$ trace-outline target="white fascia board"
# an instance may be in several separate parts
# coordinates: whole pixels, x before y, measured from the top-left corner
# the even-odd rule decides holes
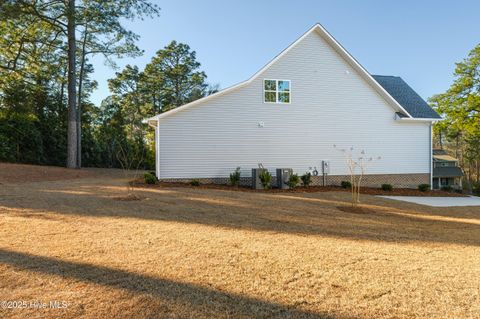
[[[307,36],[314,31],[318,32],[336,51],[366,79],[369,84],[397,110],[405,113],[409,118],[413,118],[410,113],[401,106],[367,71],[358,61],[357,62],[349,52],[332,36],[328,32],[320,23],[317,23],[285,49],[251,77],[247,80],[222,90],[218,92],[194,101],[147,119],[147,121],[152,120],[158,120],[189,108],[212,99],[223,95],[227,93],[240,88],[256,79],[261,74],[288,52]]]
[[[205,102],[214,98],[225,94],[229,92],[239,88],[247,84],[250,81],[245,81],[235,85],[222,90],[215,93],[178,107],[164,113],[159,114],[149,119],[154,119],[158,120],[176,113],[187,109],[198,104]]]
[[[378,93],[399,111],[404,112],[410,119],[414,117],[405,109],[383,88],[370,74],[339,42],[319,23],[315,26],[319,32],[342,57],[353,66],[356,71],[360,73],[360,74],[373,88],[377,90]]]
[[[443,118],[400,118],[396,120],[398,121],[409,122],[437,122],[443,120]]]
[[[218,92],[213,94],[194,101],[164,113],[155,116],[156,119],[160,119],[171,115],[176,113],[187,109],[191,107],[227,93],[242,87],[250,83],[258,77],[262,73],[278,60],[297,44],[312,32],[319,26],[315,25],[294,42],[285,49],[267,64],[260,70],[247,80],[222,90]]]

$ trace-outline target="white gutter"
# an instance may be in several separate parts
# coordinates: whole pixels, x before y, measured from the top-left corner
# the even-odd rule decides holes
[[[398,121],[411,122],[437,122],[443,120],[443,118],[397,118]]]

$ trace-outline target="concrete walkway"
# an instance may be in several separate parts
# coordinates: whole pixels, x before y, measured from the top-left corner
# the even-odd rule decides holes
[[[467,206],[480,206],[480,197],[471,196],[469,197],[429,197],[407,196],[377,196],[380,197],[394,200],[410,202],[418,204],[436,207],[444,207]]]

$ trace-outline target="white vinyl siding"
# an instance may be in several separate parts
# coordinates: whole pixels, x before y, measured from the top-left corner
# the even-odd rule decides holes
[[[261,163],[273,173],[275,168],[289,167],[301,175],[311,167],[320,167],[321,160],[330,160],[330,175],[343,175],[348,173],[343,155],[332,147],[335,143],[340,148],[356,147],[365,149],[370,155],[383,157],[368,169],[367,174],[430,173],[429,123],[395,121],[393,108],[317,33],[313,31],[255,79],[246,85],[161,119],[159,123],[159,148],[160,178],[193,178],[226,177],[240,165],[243,176],[250,176],[250,170]],[[295,87],[295,96],[288,105],[274,106],[264,102],[264,79],[289,79]]]

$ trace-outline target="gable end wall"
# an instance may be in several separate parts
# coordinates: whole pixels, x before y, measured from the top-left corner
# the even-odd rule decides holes
[[[372,156],[383,157],[366,170],[368,174],[430,174],[430,128],[429,124],[412,122],[407,123],[395,121],[393,108],[317,33],[312,32],[255,79],[246,85],[167,117],[160,119],[158,139],[159,147],[159,178],[189,179],[194,178],[225,178],[239,165],[242,169],[242,176],[249,176],[251,169],[261,163],[274,174],[275,168],[292,167],[296,173],[302,174],[312,167],[319,168],[322,160],[331,161],[331,175],[348,175],[344,155],[333,147],[364,149]],[[263,104],[263,82],[265,78],[291,80],[291,104]],[[264,123],[264,127],[259,126],[260,121]]]

